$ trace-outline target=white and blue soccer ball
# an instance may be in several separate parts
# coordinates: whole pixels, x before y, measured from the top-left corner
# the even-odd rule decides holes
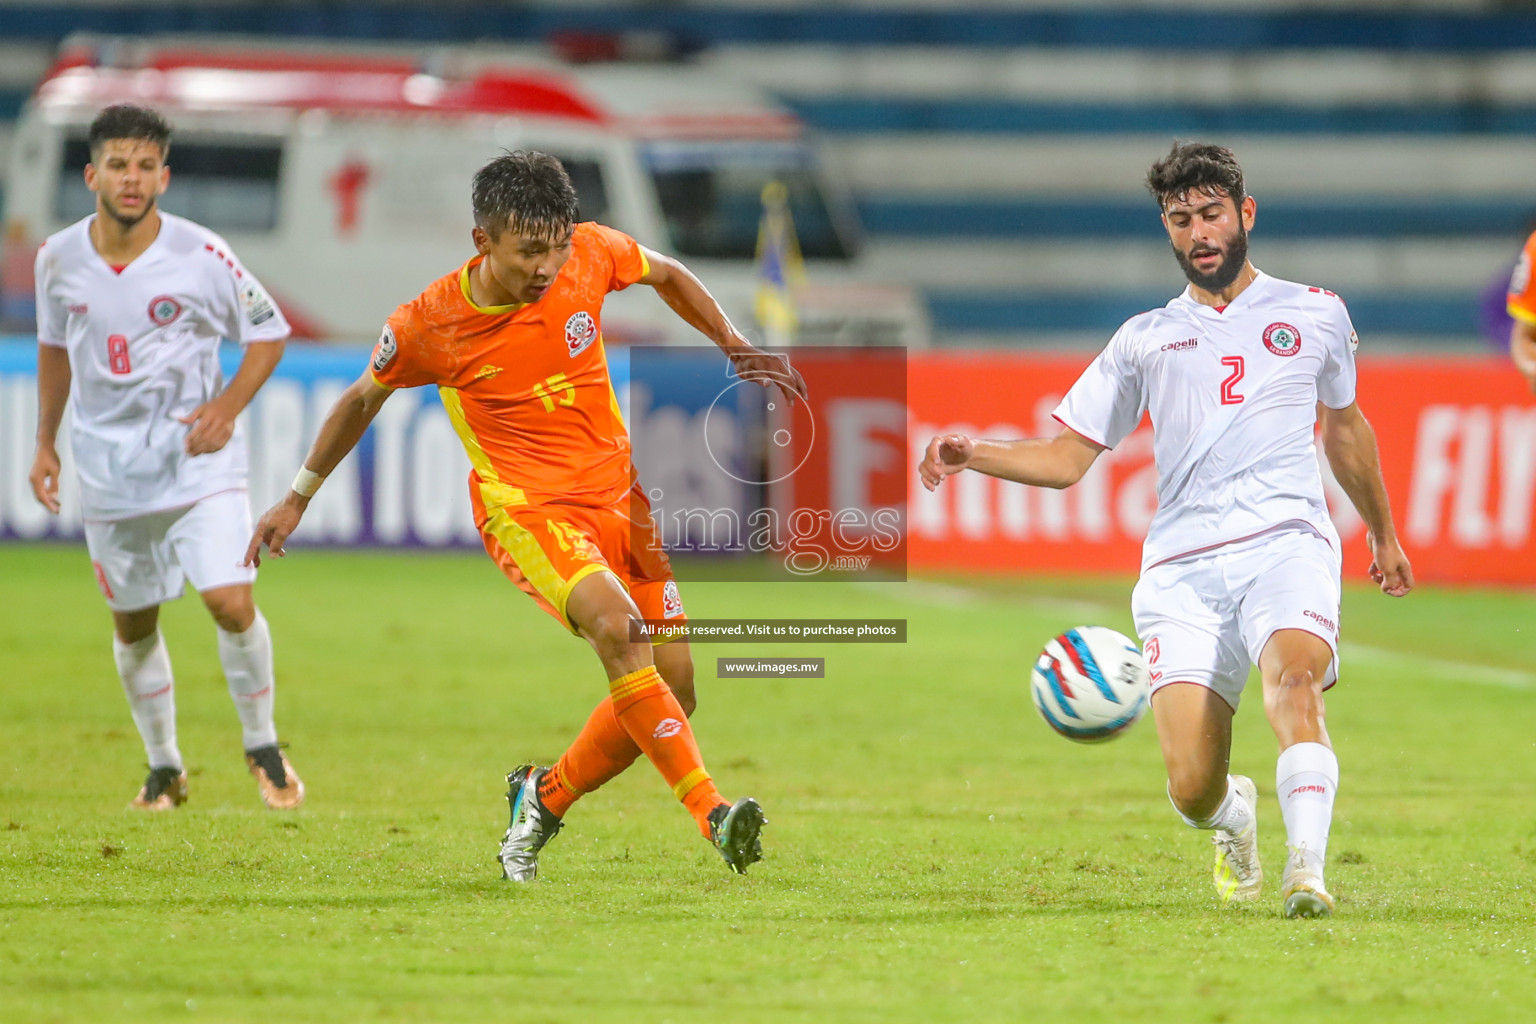
[[[1072,740],[1087,743],[1105,741],[1124,733],[1142,716],[1150,703],[1150,677],[1143,655],[1134,642],[1118,632],[1103,626],[1083,626],[1068,630],[1046,643],[1032,670],[1032,695],[1039,713],[1056,732]]]

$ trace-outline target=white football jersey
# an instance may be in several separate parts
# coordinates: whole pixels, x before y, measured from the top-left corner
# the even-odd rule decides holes
[[[1158,507],[1145,542],[1142,568],[1258,534],[1288,522],[1307,523],[1338,548],[1338,538],[1328,513],[1314,441],[1318,401],[1339,410],[1355,402],[1355,334],[1343,302],[1332,292],[1260,275],[1222,311],[1195,302],[1188,288],[1165,307],[1133,317],[1121,327],[1053,413],[1062,424],[1111,449],[1136,428],[1144,412],[1151,414],[1158,481]]]
[[[225,389],[218,353],[221,337],[240,343],[279,341],[289,336],[289,324],[257,280],[241,266],[221,237],[191,221],[161,212],[161,230],[147,250],[118,273],[91,244],[90,216],[48,237],[35,261],[39,344],[66,348],[71,369],[71,441],[85,519],[113,520],[189,505],[219,491],[246,486],[247,456],[241,427],[220,452],[189,457],[183,448],[189,426],[178,421]]]

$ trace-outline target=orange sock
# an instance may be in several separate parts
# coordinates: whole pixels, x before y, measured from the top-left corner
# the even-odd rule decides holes
[[[546,808],[557,817],[563,817],[580,795],[594,791],[624,771],[641,755],[641,751],[619,722],[611,698],[605,698],[594,710],[583,728],[571,745],[541,781],[539,795]]]
[[[661,773],[677,797],[694,817],[704,835],[709,836],[708,812],[724,801],[705,769],[694,735],[681,706],[654,666],[648,666],[610,681],[610,694],[619,723]]]

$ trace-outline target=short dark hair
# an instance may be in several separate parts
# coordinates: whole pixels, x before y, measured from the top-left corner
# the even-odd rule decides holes
[[[473,178],[472,203],[475,223],[494,239],[510,227],[522,233],[552,240],[577,221],[579,210],[575,188],[559,160],[545,153],[529,150],[507,151],[482,167]]]
[[[1231,197],[1235,205],[1240,205],[1245,196],[1243,172],[1231,149],[1212,144],[1192,142],[1175,142],[1167,155],[1153,164],[1146,177],[1146,187],[1163,211],[1168,201],[1182,199],[1192,192],[1222,192]]]
[[[106,141],[119,139],[146,140],[156,145],[161,153],[162,160],[168,156],[172,128],[162,115],[151,109],[130,104],[118,104],[107,107],[98,113],[88,129],[88,142],[93,161],[99,154],[102,146]]]

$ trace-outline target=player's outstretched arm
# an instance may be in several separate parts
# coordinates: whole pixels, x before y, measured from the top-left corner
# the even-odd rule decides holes
[[[979,440],[957,434],[935,437],[930,441],[918,470],[924,486],[931,491],[936,489],[944,478],[967,469],[1014,482],[1061,489],[1079,481],[1104,448],[1070,428],[1064,428],[1056,437],[1018,440]]]
[[[1517,369],[1526,380],[1532,391],[1536,393],[1536,325],[1515,319],[1511,334],[1510,354]]]
[[[280,340],[248,343],[237,372],[221,394],[199,406],[180,421],[191,426],[183,444],[188,455],[208,454],[221,450],[231,438],[237,418],[278,365],[285,347],[284,342]]]
[[[790,402],[807,396],[806,386],[802,376],[785,356],[757,349],[736,329],[718,303],[697,277],[680,262],[670,257],[641,247],[650,269],[639,281],[653,287],[661,298],[686,322],[709,338],[728,355],[738,378],[757,382],[764,387],[777,386]]]
[[[67,350],[57,346],[38,344],[38,420],[35,456],[29,479],[35,497],[49,512],[57,514],[60,509],[58,494],[61,463],[57,450],[57,435],[68,398],[72,377]]]
[[[1337,411],[1320,404],[1319,412],[1325,455],[1334,474],[1365,523],[1368,531],[1367,540],[1373,556],[1369,574],[1387,595],[1401,597],[1415,586],[1411,567],[1397,537],[1382,476],[1374,431],[1355,402]]]
[[[298,526],[311,498],[321,482],[356,445],[392,391],[377,384],[370,372],[366,372],[346,389],[328,413],[306,458],[294,485],[284,497],[262,515],[256,526],[243,562],[247,566],[260,566],[261,549],[264,544],[274,558],[283,556],[285,542]]]

